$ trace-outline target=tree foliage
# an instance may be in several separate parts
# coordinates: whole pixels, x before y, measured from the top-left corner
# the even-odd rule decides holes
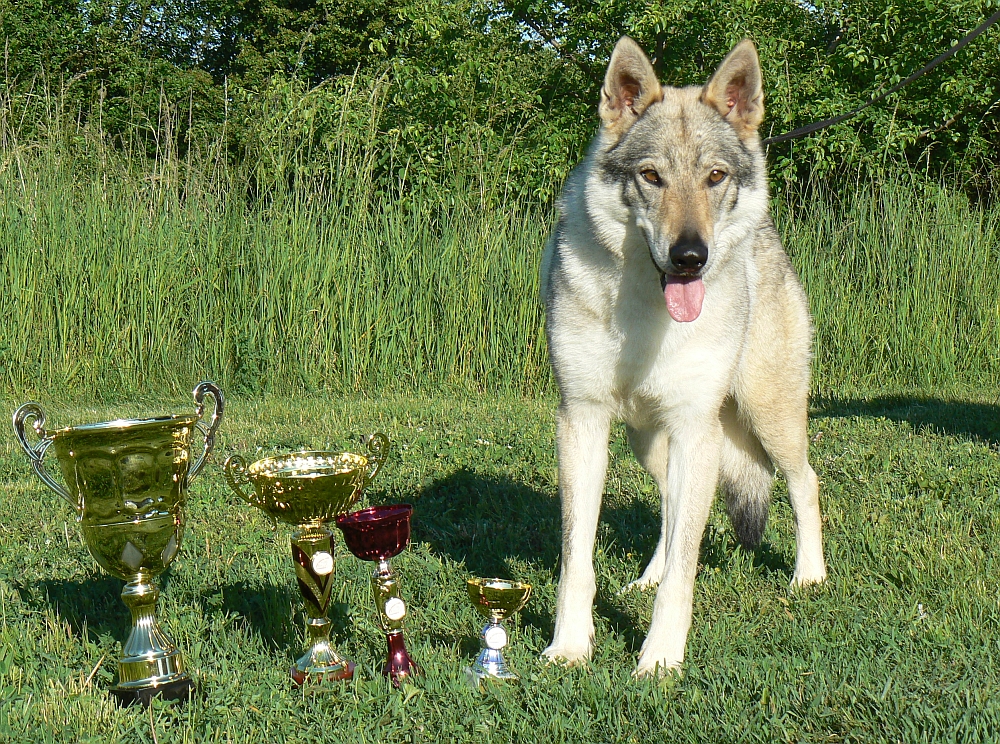
[[[647,49],[664,82],[675,85],[702,84],[734,43],[747,35],[757,43],[764,68],[768,111],[764,134],[776,134],[853,108],[920,67],[994,12],[997,1],[933,0],[902,4],[895,0],[559,0],[173,0],[155,3],[151,0],[0,0],[0,32],[5,44],[5,83],[9,100],[45,86],[64,101],[78,127],[100,121],[101,135],[154,152],[169,135],[181,151],[197,141],[223,138],[231,158],[246,158],[251,151],[272,178],[323,170],[331,148],[351,138],[370,147],[374,176],[391,189],[409,189],[459,171],[474,179],[481,168],[492,173],[493,187],[523,196],[550,199],[596,129],[595,109],[605,64],[619,35],[630,34]],[[776,176],[787,181],[908,165],[937,171],[943,168],[972,188],[992,190],[1000,148],[996,119],[999,33],[995,28],[939,68],[858,117],[798,141],[775,146],[770,153]],[[25,128],[44,117],[22,116]]]

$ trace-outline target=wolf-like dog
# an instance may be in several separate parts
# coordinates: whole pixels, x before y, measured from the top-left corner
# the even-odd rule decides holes
[[[641,650],[635,675],[661,673],[681,666],[691,620],[699,547],[717,487],[721,484],[737,539],[748,548],[756,547],[766,524],[775,466],[785,475],[794,515],[797,545],[793,587],[825,580],[817,478],[808,461],[807,412],[811,335],[807,300],[769,216],[765,161],[758,132],[764,113],[761,71],[756,49],[748,39],[736,45],[704,87],[662,87],[647,56],[633,40],[623,36],[614,49],[601,92],[600,129],[584,161],[570,175],[559,202],[559,219],[543,255],[540,278],[550,356],[561,397],[557,415],[557,448],[562,519],[562,561],[553,641],[543,652],[550,660],[573,663],[589,659],[595,642],[592,606],[596,591],[593,552],[607,462],[611,421],[624,420],[633,452],[658,485],[662,507],[660,538],[646,570],[632,586],[657,588],[650,629]]]

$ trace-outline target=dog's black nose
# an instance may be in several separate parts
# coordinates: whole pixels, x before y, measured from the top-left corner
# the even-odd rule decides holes
[[[698,237],[683,237],[672,245],[669,251],[670,262],[674,270],[683,274],[694,274],[703,268],[708,258],[708,246]]]

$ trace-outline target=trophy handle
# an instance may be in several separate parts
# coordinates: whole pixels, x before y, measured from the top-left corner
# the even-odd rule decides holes
[[[214,447],[216,432],[221,422],[224,408],[224,399],[220,389],[213,382],[203,381],[197,385],[193,391],[194,400],[197,406],[196,413],[199,419],[203,418],[204,412],[204,398],[206,393],[212,396],[214,403],[214,410],[207,426],[199,421],[196,426],[202,433],[204,437],[204,448],[202,453],[189,470],[186,483],[190,484],[202,468],[207,458]]]
[[[24,404],[17,409],[13,415],[13,425],[16,437],[22,448],[29,458],[33,470],[41,481],[70,504],[76,512],[80,511],[81,505],[75,500],[64,486],[50,476],[44,468],[43,461],[44,455],[54,440],[45,431],[45,415],[39,403],[30,402]],[[26,431],[27,425],[32,427],[39,439],[34,447],[27,439]]]
[[[380,432],[369,435],[366,439],[365,444],[367,451],[368,467],[368,471],[363,477],[361,489],[365,489],[381,469],[387,457],[390,447],[390,443],[388,437]]]
[[[250,483],[247,474],[247,465],[245,459],[239,455],[232,455],[225,462],[223,466],[224,475],[231,489],[237,493],[245,502],[252,503],[246,493],[241,486]]]

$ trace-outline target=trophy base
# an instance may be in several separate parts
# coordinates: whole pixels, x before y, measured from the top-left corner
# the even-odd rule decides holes
[[[515,682],[520,679],[517,675],[507,671],[500,673],[491,672],[476,665],[471,667],[465,667],[463,670],[466,678],[466,682],[468,686],[475,690],[480,690],[484,681],[489,682]]]
[[[353,678],[356,664],[345,660],[339,664],[328,667],[315,667],[305,670],[299,669],[297,665],[293,665],[290,670],[291,679],[299,687],[308,687],[326,682],[333,682],[348,681]]]
[[[412,677],[422,675],[422,670],[409,656],[404,644],[403,635],[401,631],[387,634],[388,658],[383,667],[383,675],[389,678],[393,686],[398,688],[403,681]]]
[[[194,689],[192,680],[187,675],[165,684],[136,687],[127,687],[117,686],[108,690],[119,706],[124,707],[140,703],[147,708],[154,697],[159,697],[164,700],[172,700],[187,701],[193,693]]]
[[[480,682],[484,680],[492,680],[515,681],[520,678],[510,670],[505,661],[500,649],[485,647],[486,640],[490,629],[500,627],[495,625],[488,625],[484,630],[482,636],[484,646],[474,664],[466,669],[469,683],[478,688]]]
[[[307,686],[327,682],[347,681],[354,677],[355,663],[340,656],[331,646],[327,638],[316,642],[290,669],[290,676],[297,686]],[[329,635],[329,619],[320,618],[307,621],[307,627],[312,634]]]

